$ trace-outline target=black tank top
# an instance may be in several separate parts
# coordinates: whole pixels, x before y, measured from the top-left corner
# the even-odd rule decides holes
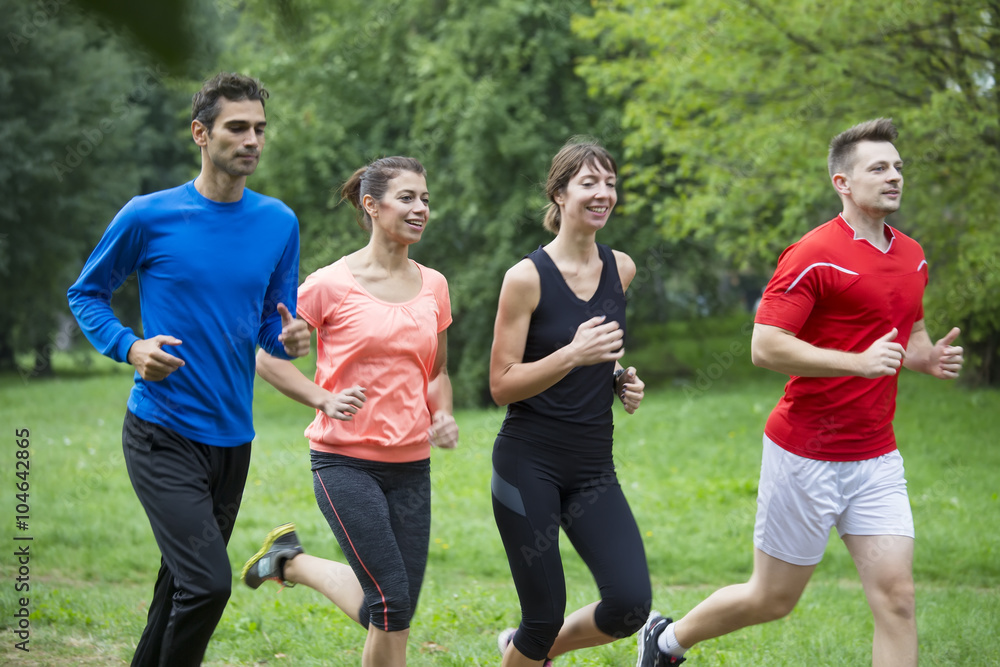
[[[566,440],[584,441],[609,443],[612,436],[612,407],[614,399],[614,361],[576,367],[556,384],[535,396],[510,404],[500,434],[533,441]],[[541,246],[527,256],[535,264],[540,280],[540,299],[531,317],[523,358],[524,362],[536,361],[569,344],[581,323],[596,316],[605,315],[608,321],[616,320],[624,333],[625,327],[625,298],[613,252],[608,246],[597,244],[603,266],[599,283],[594,295],[586,302],[578,298],[563,278],[558,268]]]

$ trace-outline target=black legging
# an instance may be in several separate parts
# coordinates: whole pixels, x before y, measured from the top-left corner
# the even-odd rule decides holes
[[[515,647],[530,660],[545,660],[562,626],[566,603],[565,583],[558,543],[560,525],[590,570],[602,596],[594,614],[598,630],[617,639],[636,633],[647,619],[651,605],[651,585],[641,536],[615,474],[610,444],[594,452],[592,447],[577,448],[563,444],[535,443],[500,435],[494,444],[492,489],[494,516],[504,544],[521,607],[522,620],[513,640]]]
[[[313,451],[312,456],[315,494],[319,505],[365,593],[365,606],[361,608],[360,621],[366,628],[369,622],[384,631],[398,631],[408,628],[416,608],[427,562],[430,527],[430,459],[406,463],[382,463]]]

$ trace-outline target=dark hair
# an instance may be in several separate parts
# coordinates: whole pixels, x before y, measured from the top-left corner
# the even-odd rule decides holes
[[[219,98],[224,98],[230,101],[255,100],[264,105],[269,96],[268,92],[257,79],[235,73],[221,72],[205,82],[202,88],[192,97],[192,110],[191,119],[200,121],[211,132],[220,110]]]
[[[545,187],[548,200],[543,224],[546,229],[553,233],[558,233],[561,223],[561,215],[559,207],[555,200],[556,195],[563,191],[573,177],[585,166],[599,166],[617,175],[617,164],[608,151],[595,140],[587,137],[572,137],[553,158]]]
[[[858,124],[839,134],[831,140],[828,157],[828,169],[831,177],[837,173],[846,173],[853,168],[853,160],[857,144],[864,141],[883,142],[893,143],[898,136],[898,132],[893,123],[891,118],[879,118]]]
[[[404,171],[426,176],[426,170],[416,158],[400,156],[392,156],[380,158],[357,170],[340,188],[341,201],[347,200],[358,212],[357,222],[367,233],[372,231],[372,220],[362,204],[365,195],[369,195],[379,202],[385,195],[390,181]]]

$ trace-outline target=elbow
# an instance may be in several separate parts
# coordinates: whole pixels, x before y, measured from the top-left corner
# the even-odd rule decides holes
[[[490,395],[496,405],[502,407],[506,406],[510,401],[500,382],[490,379]]]
[[[754,366],[764,368],[769,368],[768,363],[767,356],[764,350],[758,345],[751,344],[751,360]]]
[[[271,375],[269,372],[270,368],[269,364],[271,357],[262,349],[258,351],[256,358],[256,371],[259,376],[268,382]]]
[[[509,404],[509,400],[503,393],[496,389],[491,386],[490,393],[493,400],[496,405],[500,407],[503,407]]]

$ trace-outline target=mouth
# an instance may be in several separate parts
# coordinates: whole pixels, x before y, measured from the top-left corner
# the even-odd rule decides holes
[[[605,206],[601,207],[595,206],[587,207],[586,206],[586,210],[599,215],[604,215],[609,211],[609,207]]]
[[[406,224],[416,229],[420,229],[422,230],[426,223],[425,221],[421,220],[405,220]]]

